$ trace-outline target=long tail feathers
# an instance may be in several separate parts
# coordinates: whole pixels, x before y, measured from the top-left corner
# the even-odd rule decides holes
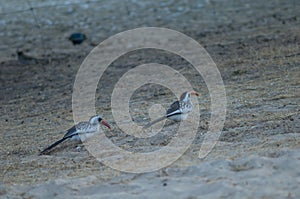
[[[57,141],[48,147],[44,149],[44,150],[39,153],[41,155],[45,154],[45,153],[53,148],[67,139],[71,137],[63,137],[63,138]]]
[[[163,116],[159,118],[155,120],[154,120],[151,122],[150,122],[143,127],[143,129],[144,129],[148,128],[156,123],[157,123],[165,119],[166,117],[167,116]]]

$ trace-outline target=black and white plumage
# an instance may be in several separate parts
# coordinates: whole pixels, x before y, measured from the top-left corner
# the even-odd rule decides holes
[[[192,111],[193,107],[190,97],[193,95],[199,96],[199,93],[194,91],[189,91],[191,92],[184,92],[181,96],[179,101],[175,101],[175,102],[171,104],[167,111],[165,115],[153,121],[152,121],[143,127],[144,129],[147,128],[148,128],[154,124],[159,122],[167,118],[171,120],[179,122],[180,121],[185,120],[190,112]]]
[[[99,132],[100,126],[100,124],[104,125],[110,129],[110,125],[103,119],[99,116],[97,115],[90,118],[89,122],[81,122],[77,124],[71,128],[67,130],[64,136],[59,140],[55,142],[48,147],[39,153],[41,154],[45,154],[45,153],[50,151],[53,148],[64,141],[68,139],[76,141],[85,141],[80,139],[83,138],[87,138],[93,135],[98,132]]]

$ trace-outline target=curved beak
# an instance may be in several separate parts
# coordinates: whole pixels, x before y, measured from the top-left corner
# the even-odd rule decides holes
[[[192,95],[199,96],[199,93],[195,91],[190,91],[191,96]]]
[[[111,128],[107,121],[103,119],[102,119],[100,123],[110,129],[111,129]]]

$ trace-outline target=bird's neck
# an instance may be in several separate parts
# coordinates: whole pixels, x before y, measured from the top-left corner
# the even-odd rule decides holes
[[[187,98],[182,101],[189,104],[191,104],[191,102],[190,98]]]

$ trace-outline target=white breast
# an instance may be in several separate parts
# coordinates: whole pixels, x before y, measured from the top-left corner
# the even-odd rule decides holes
[[[99,125],[95,126],[89,126],[89,128],[82,130],[78,130],[78,134],[80,135],[76,135],[71,138],[71,140],[76,141],[84,141],[89,138],[93,136],[96,133],[100,132],[99,129]]]

